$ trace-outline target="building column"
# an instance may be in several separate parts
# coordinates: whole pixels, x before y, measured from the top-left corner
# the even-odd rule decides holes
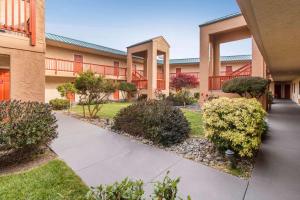
[[[168,96],[169,95],[170,75],[169,57],[169,51],[168,51],[164,53],[164,62],[163,67],[164,73],[165,89],[165,94]]]
[[[157,90],[157,52],[156,48],[153,48],[152,46],[152,48],[148,50],[147,61],[148,74],[147,77],[148,82],[147,93],[148,99],[154,99],[156,98],[155,93],[156,88]]]
[[[199,69],[200,75],[200,97],[200,101],[201,105],[203,102],[204,104],[205,96],[208,92],[208,86],[209,76],[211,75],[210,60],[210,50],[211,52],[210,46],[210,42],[209,35],[204,33],[205,32],[200,31],[200,59],[201,59],[199,67],[201,68]]]
[[[146,77],[147,79],[148,69],[147,65],[148,59],[148,52],[146,52],[146,56],[144,58],[144,64],[143,62],[144,67],[143,65],[144,75],[143,73],[144,77]]]
[[[213,59],[212,57],[213,63],[213,74],[214,76],[218,76],[220,73],[221,64],[220,57],[220,43],[216,42],[214,42],[213,45]]]
[[[254,39],[252,37],[252,76],[266,78],[266,68],[263,57],[260,52],[256,43]]]
[[[133,64],[132,59],[132,53],[128,52],[127,57],[127,82],[132,82],[132,68]]]

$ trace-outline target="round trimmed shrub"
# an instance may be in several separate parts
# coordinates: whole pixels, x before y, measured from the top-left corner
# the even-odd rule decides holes
[[[203,108],[203,115],[206,135],[221,151],[225,151],[226,149],[230,149],[236,152],[239,156],[244,157],[252,157],[254,153],[259,147],[261,143],[261,137],[265,129],[265,123],[264,119],[266,114],[262,106],[256,99],[236,98],[231,99],[225,97],[221,98],[215,99],[206,103]]]
[[[174,107],[165,101],[150,100],[152,101],[141,101],[131,105],[121,110],[114,118],[115,122],[113,127],[114,129],[123,131],[127,133],[135,136],[139,136],[150,140],[155,143],[159,143],[166,146],[181,142],[187,137],[190,130],[189,124],[183,113],[180,109]]]
[[[61,99],[55,98],[57,99],[53,99],[49,101],[49,103],[53,109],[54,110],[65,110],[70,108],[70,104],[69,100],[65,99]]]
[[[37,149],[42,146],[48,145],[53,139],[57,137],[57,127],[55,115],[51,113],[51,109],[50,105],[42,103],[34,102],[8,101],[0,101],[0,158],[12,153],[17,152],[25,152]],[[21,153],[17,155],[20,156]]]

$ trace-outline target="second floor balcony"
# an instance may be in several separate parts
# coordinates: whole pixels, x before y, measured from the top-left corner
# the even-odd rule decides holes
[[[32,47],[36,45],[36,0],[0,0],[0,31],[3,33],[19,35],[30,38],[31,43]]]
[[[77,62],[75,61],[67,60],[52,58],[46,58],[45,63],[46,76],[53,76],[70,77],[77,76],[78,74],[89,70],[97,74],[109,79],[126,80],[126,73],[127,69],[125,68],[111,66],[92,63]]]

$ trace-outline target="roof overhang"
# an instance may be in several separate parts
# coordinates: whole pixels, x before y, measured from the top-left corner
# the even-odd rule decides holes
[[[300,58],[299,54],[300,50],[300,1],[298,0],[244,0],[237,0],[243,15],[254,38],[258,46],[275,81],[276,80],[280,80],[284,81],[291,80],[297,76],[300,76]]]

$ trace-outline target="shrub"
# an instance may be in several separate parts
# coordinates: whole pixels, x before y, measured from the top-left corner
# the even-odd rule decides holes
[[[176,93],[177,94],[170,93],[170,94],[167,98],[167,99],[172,105],[177,106],[181,106],[190,105],[197,102],[197,100],[195,98],[191,97],[190,92],[186,90],[181,90]]]
[[[159,143],[165,145],[170,145],[181,142],[183,140],[187,137],[190,130],[188,122],[180,109],[173,107],[165,101],[150,100],[152,101],[141,101],[127,107],[121,110],[115,117],[115,122],[113,128],[117,130],[121,130],[135,136],[143,137],[152,141],[155,143]]]
[[[254,152],[259,148],[261,141],[261,137],[265,129],[265,123],[264,119],[266,114],[260,103],[255,99],[237,98],[231,99],[223,97],[224,98],[215,99],[211,101],[206,103],[203,108],[203,115],[206,133],[206,135],[219,149],[223,151],[227,149],[230,149],[234,151],[242,157],[252,157]]]
[[[127,178],[121,182],[117,182],[111,185],[101,185],[95,188],[91,188],[87,195],[87,199],[92,200],[145,200],[144,196],[143,181],[139,180],[135,181],[130,180]],[[178,197],[177,198],[178,184],[180,180],[179,178],[173,179],[169,178],[168,172],[162,182],[159,181],[155,183],[153,197],[150,196],[152,200],[174,200],[178,199],[182,200],[182,198]],[[191,200],[191,198],[189,197],[186,199]]]
[[[85,107],[86,105],[88,108],[88,113],[90,118],[96,118],[102,107],[102,105],[117,88],[117,84],[114,82],[110,80],[104,79],[104,78],[100,76],[96,76],[96,74],[90,71],[88,71],[80,74],[76,79],[74,84],[77,92],[78,95],[79,93],[79,100],[81,106],[82,104],[83,113],[84,117],[86,116]]]
[[[125,99],[125,98],[130,101],[133,96],[134,96],[137,91],[136,85],[132,83],[125,82],[121,82],[118,87],[118,88],[122,93],[123,99]]]
[[[65,99],[61,99],[55,98],[57,99],[50,100],[49,104],[50,104],[53,110],[63,110],[68,109],[70,108],[70,104],[69,100]]]
[[[137,100],[139,101],[143,101],[147,100],[147,94],[142,94],[138,96]]]
[[[57,130],[56,120],[55,116],[51,112],[51,107],[47,104],[39,103],[35,102],[7,101],[2,101],[0,104],[0,151],[8,153],[12,153],[16,151],[23,152],[30,150],[35,150],[42,146],[48,145],[53,139],[57,137]]]
[[[171,78],[170,86],[175,89],[178,90],[182,90],[184,88],[194,88],[198,87],[199,83],[199,82],[196,76],[190,74],[182,73],[178,73],[180,74],[175,74],[177,75]]]
[[[199,99],[200,98],[200,94],[201,93],[198,92],[194,93],[194,97],[195,99]]]
[[[226,93],[236,93],[240,95],[241,97],[245,97],[250,94],[251,98],[259,98],[266,93],[269,84],[269,80],[259,77],[238,77],[225,82],[222,87],[222,91]]]
[[[93,188],[89,191],[87,195],[88,199],[103,200],[143,200],[142,196],[144,195],[143,185],[143,181],[140,180],[136,181],[132,181],[127,178],[120,182],[115,182],[114,184],[110,185],[101,185],[95,188]]]

